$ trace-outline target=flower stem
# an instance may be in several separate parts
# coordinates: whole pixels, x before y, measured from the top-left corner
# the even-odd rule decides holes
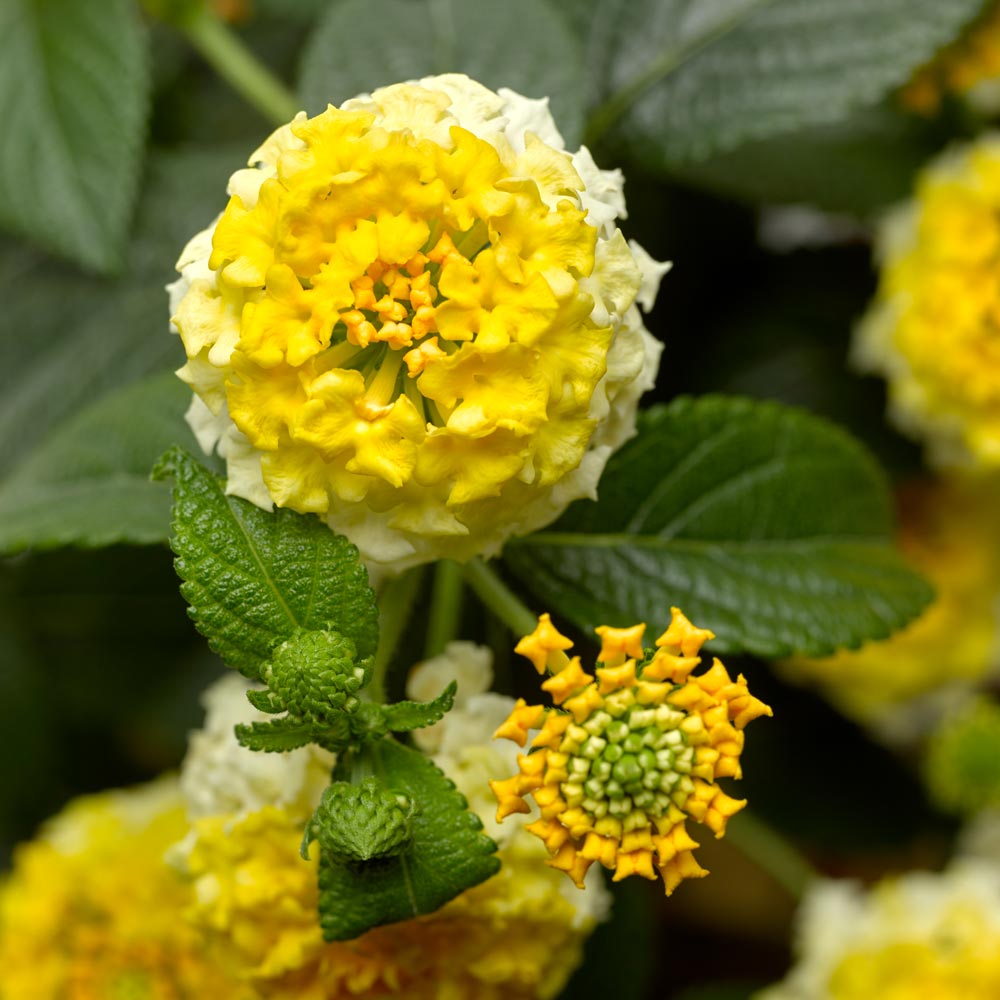
[[[270,70],[250,51],[233,31],[210,11],[207,5],[199,7],[176,25],[206,60],[243,98],[266,118],[279,125],[290,121],[300,108],[300,102]]]
[[[390,580],[379,595],[380,633],[372,678],[367,690],[373,702],[380,704],[386,701],[386,675],[403,632],[409,620],[417,595],[420,591],[423,577],[423,567],[418,567]]]
[[[450,560],[441,560],[436,566],[432,594],[429,620],[424,649],[424,658],[429,659],[443,652],[448,642],[457,635],[462,605],[463,586],[462,569],[458,564]]]
[[[464,570],[465,580],[484,604],[517,636],[530,634],[538,624],[537,616],[531,612],[488,565],[478,558],[474,558],[467,563]]]
[[[734,818],[727,826],[725,839],[766,872],[794,898],[800,901],[806,888],[820,876],[802,854],[782,836],[755,816],[744,811]]]

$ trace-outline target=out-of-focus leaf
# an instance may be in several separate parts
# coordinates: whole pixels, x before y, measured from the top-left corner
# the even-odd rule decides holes
[[[191,392],[170,372],[115,392],[70,418],[0,485],[0,552],[11,552],[30,547],[44,548],[67,544],[99,546],[120,542],[147,543],[167,540],[170,528],[170,493],[166,485],[150,482],[149,473],[157,459],[172,445],[196,446],[183,417]]]
[[[637,0],[612,0],[597,6],[587,49],[588,63],[604,83],[603,96],[624,95],[622,101],[598,109],[594,125],[599,131],[619,119],[620,133],[642,160],[658,169],[685,163],[756,140],[805,127],[841,121],[856,108],[873,105],[958,34],[982,8],[979,0]]]
[[[887,106],[859,111],[843,121],[742,144],[735,149],[674,169],[673,176],[685,182],[748,202],[779,204],[806,203],[828,210],[866,217],[909,194],[915,173],[935,153],[936,143],[926,129]]]
[[[99,3],[76,0],[6,0],[0,7],[0,119],[4,124],[4,139],[0,156],[0,225],[94,271],[109,272],[121,266],[127,228],[140,171],[150,77],[148,48],[136,5],[126,0],[103,0]]]
[[[312,33],[303,57],[299,91],[311,114],[353,96],[395,82],[445,72],[463,72],[493,89],[505,86],[533,98],[550,96],[554,117],[570,148],[577,146],[582,125],[586,69],[582,61],[581,46],[564,19],[543,0],[508,0],[500,5],[489,0],[343,0],[330,6]]]

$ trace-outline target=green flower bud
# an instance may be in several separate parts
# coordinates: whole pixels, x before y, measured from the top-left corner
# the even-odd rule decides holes
[[[392,793],[374,777],[365,779],[359,786],[336,781],[326,789],[310,823],[307,840],[318,839],[323,852],[335,860],[362,862],[399,855],[406,848],[412,838],[411,825],[414,804],[405,796]]]

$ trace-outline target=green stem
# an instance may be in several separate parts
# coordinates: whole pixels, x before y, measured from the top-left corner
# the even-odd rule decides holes
[[[797,900],[801,899],[807,887],[820,876],[799,851],[782,836],[751,814],[743,812],[733,818],[727,826],[725,839],[766,872],[792,896]]]
[[[484,604],[516,635],[521,636],[533,632],[538,623],[538,619],[505,584],[495,571],[480,559],[474,558],[467,563],[464,570],[465,580]]]
[[[199,8],[177,26],[206,60],[242,97],[265,117],[279,125],[289,122],[300,108],[300,102],[270,70],[260,62],[229,27],[204,6]]]
[[[370,698],[379,705],[386,701],[386,675],[403,632],[408,622],[423,579],[423,567],[417,567],[389,581],[379,595],[380,625],[379,641],[375,657],[372,679],[367,689]]]
[[[463,588],[462,569],[458,564],[450,560],[442,560],[436,565],[429,620],[424,649],[424,658],[428,659],[438,655],[444,651],[447,645],[457,634],[461,612]]]
[[[652,86],[676,70],[702,50],[736,27],[745,17],[747,12],[745,8],[724,19],[703,33],[666,50],[631,81],[597,107],[588,122],[584,137],[583,144],[592,148],[636,99]]]

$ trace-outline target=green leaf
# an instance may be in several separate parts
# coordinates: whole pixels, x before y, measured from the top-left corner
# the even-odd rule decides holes
[[[99,547],[117,542],[146,543],[165,541],[170,533],[170,490],[149,480],[149,470],[164,450],[177,443],[196,444],[183,418],[191,393],[171,372],[145,380],[111,394],[69,419],[23,462],[0,487],[0,552],[9,553],[30,547],[45,548],[68,544]]]
[[[402,732],[425,727],[440,721],[452,707],[458,683],[452,681],[438,697],[428,702],[400,701],[384,707],[384,720],[389,731]]]
[[[174,476],[173,549],[176,555],[175,568],[184,582],[180,590],[190,605],[189,614],[214,651],[230,665],[257,680],[274,647],[301,629],[335,630],[353,641],[361,658],[374,655],[378,637],[377,609],[365,568],[359,560],[356,548],[314,516],[283,509],[269,513],[242,499],[225,495],[223,482],[180,448],[173,448],[156,466],[154,477]]]
[[[320,921],[326,941],[353,939],[371,927],[431,913],[463,891],[487,879],[499,870],[493,841],[481,833],[482,822],[468,810],[466,800],[434,764],[418,752],[387,739],[369,748],[381,786],[416,803],[410,826],[412,838],[407,848],[396,856],[364,862],[339,862],[321,852],[319,879],[320,895]]]
[[[599,503],[578,502],[550,529],[507,545],[507,565],[551,608],[586,628],[646,621],[654,628],[667,623],[671,605],[679,606],[692,621],[717,633],[716,649],[775,657],[798,652],[817,656],[885,637],[918,614],[933,595],[927,584],[905,566],[891,545],[892,509],[888,487],[878,465],[857,441],[823,420],[780,405],[719,396],[680,399],[644,414],[638,436],[611,459],[601,481]]]
[[[76,0],[6,0],[0,7],[0,118],[4,123],[4,139],[0,161],[0,225],[92,270],[106,272],[117,269],[122,261],[125,238],[140,170],[150,78],[148,49],[136,6],[128,0],[103,0],[99,3]]]
[[[114,282],[81,275],[11,240],[0,239],[0,297],[4,304],[4,326],[11,334],[0,338],[0,368],[6,376],[4,391],[0,398],[0,476],[8,474],[71,415],[102,396],[152,373],[170,371],[183,363],[184,353],[178,337],[168,332],[168,306],[164,283],[174,276],[173,265],[186,240],[199,228],[204,227],[225,204],[225,179],[240,159],[229,148],[156,154],[149,159],[148,182],[138,209],[135,236],[130,247],[127,275]]]
[[[926,125],[887,106],[859,111],[835,124],[808,128],[739,145],[736,149],[676,168],[671,173],[678,180],[748,202],[779,204],[812,204],[823,209],[866,217],[909,195],[915,174],[933,155],[941,143]]]
[[[491,88],[507,87],[531,97],[551,97],[553,115],[570,148],[577,146],[583,121],[583,98],[586,76],[580,44],[562,17],[544,0],[507,0],[501,5],[488,0],[343,0],[330,6],[312,33],[303,55],[299,92],[308,110],[314,113],[353,96],[393,83],[445,72],[463,72]]]
[[[315,726],[311,723],[293,719],[283,718],[247,724],[238,724],[235,728],[236,738],[241,745],[251,750],[265,752],[286,752],[305,746],[314,740]]]
[[[593,135],[620,120],[621,135],[644,162],[661,169],[736,147],[743,142],[844,119],[853,109],[873,105],[958,34],[982,8],[979,0],[636,0],[614,0],[599,5],[591,30],[588,54],[611,99],[594,114]]]

